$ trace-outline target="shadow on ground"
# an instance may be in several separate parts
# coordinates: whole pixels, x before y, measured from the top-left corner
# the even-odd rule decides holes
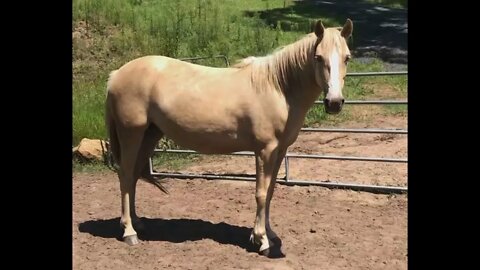
[[[189,241],[196,241],[204,239],[210,239],[222,244],[227,244],[237,246],[244,249],[248,252],[253,252],[257,254],[258,246],[252,244],[249,240],[252,228],[228,224],[223,222],[216,224],[207,221],[196,219],[161,219],[141,218],[146,230],[136,232],[140,240],[149,241],[166,241],[174,243],[179,243]],[[114,218],[106,220],[91,220],[79,224],[79,232],[88,233],[96,237],[109,238],[115,238],[122,242],[121,236],[123,232],[120,228],[120,218]],[[282,244],[280,239],[275,243],[277,248],[271,252],[269,257],[274,258],[279,258],[284,256],[281,251]]]

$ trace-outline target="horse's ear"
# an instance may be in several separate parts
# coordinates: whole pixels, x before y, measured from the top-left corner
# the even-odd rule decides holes
[[[347,19],[346,22],[341,31],[341,35],[346,39],[348,39],[351,35],[353,31],[353,22],[349,19]]]
[[[323,36],[324,30],[325,29],[321,20],[318,20],[315,25],[315,33],[318,38],[321,38]]]

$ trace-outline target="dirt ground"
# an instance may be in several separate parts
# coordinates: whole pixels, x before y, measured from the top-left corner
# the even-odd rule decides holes
[[[139,235],[140,244],[130,247],[120,241],[121,232],[119,224],[120,210],[120,197],[119,184],[115,173],[74,173],[73,181],[73,269],[82,269],[356,269],[407,269],[407,195],[386,195],[346,190],[332,190],[321,187],[304,187],[277,185],[271,207],[271,217],[272,227],[281,239],[284,258],[270,259],[258,255],[248,241],[255,217],[255,182],[194,179],[189,180],[165,179],[165,185],[171,193],[167,196],[146,182],[139,182],[137,188],[137,212],[145,221],[146,231]],[[407,186],[407,164],[347,161],[292,159],[290,163],[291,178],[323,181],[327,180],[345,182],[397,186]],[[296,143],[289,148],[289,152],[300,153],[407,158],[407,139],[405,135],[325,133],[301,133]],[[201,173],[254,173],[254,157],[208,156],[182,170]],[[369,128],[406,128],[406,116],[379,116],[363,123],[357,120],[342,124],[342,127]],[[283,177],[284,173],[282,168],[278,176]]]
[[[293,187],[278,185],[271,206],[271,216],[272,226],[282,240],[282,250],[287,257],[278,259],[271,259],[259,256],[252,248],[248,241],[255,215],[254,182],[246,182],[195,180],[171,180],[166,183],[171,195],[164,195],[147,183],[139,182],[137,205],[139,215],[144,217],[147,233],[140,235],[141,243],[131,247],[118,240],[121,233],[119,226],[120,202],[118,181],[112,173],[98,174],[75,174],[73,181],[74,185],[73,194],[73,263],[74,269],[407,269],[407,195],[383,195],[345,190],[331,190],[319,187]]]

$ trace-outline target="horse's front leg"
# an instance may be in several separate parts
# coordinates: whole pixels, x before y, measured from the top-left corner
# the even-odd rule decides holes
[[[266,210],[268,193],[272,182],[272,177],[273,175],[278,153],[277,143],[270,143],[265,148],[260,151],[256,152],[256,194],[255,194],[257,205],[257,210],[253,233],[250,239],[260,246],[259,250],[260,254],[268,256],[269,250],[274,244],[268,239],[266,227],[267,214]]]
[[[285,148],[279,148],[272,174],[271,180],[268,191],[266,201],[266,231],[268,238],[274,242],[276,244],[281,244],[280,238],[277,235],[271,228],[270,223],[270,203],[273,196],[275,186],[278,173],[287,149]]]

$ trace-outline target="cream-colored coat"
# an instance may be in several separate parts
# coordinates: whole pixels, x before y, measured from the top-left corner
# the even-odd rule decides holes
[[[203,153],[226,153],[248,150],[255,152],[257,179],[256,191],[257,213],[251,240],[260,245],[261,254],[268,254],[276,236],[269,226],[269,207],[279,167],[288,148],[296,139],[308,110],[321,93],[325,92],[325,110],[330,113],[337,113],[342,109],[343,99],[341,91],[346,70],[346,62],[351,56],[345,40],[352,34],[353,24],[348,19],[343,28],[324,28],[320,20],[316,25],[315,32],[265,57],[250,57],[230,68],[215,68],[198,65],[162,56],[147,56],[133,60],[111,73],[107,87],[106,120],[110,137],[110,145],[118,166],[122,200],[122,212],[121,223],[124,229],[124,241],[135,245],[138,241],[134,227],[142,227],[135,211],[135,188],[138,177],[146,177],[147,160],[152,154],[158,140],[163,136],[167,136],[181,146]]]

